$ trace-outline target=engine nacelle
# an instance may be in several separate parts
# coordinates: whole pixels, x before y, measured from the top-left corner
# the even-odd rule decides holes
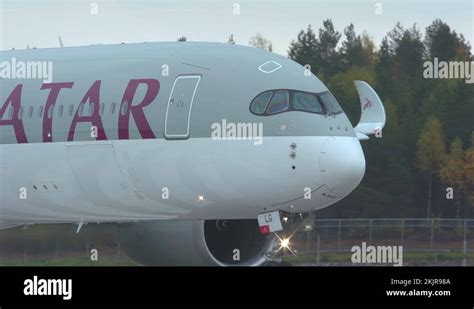
[[[169,221],[153,221],[119,225],[120,240],[128,256],[137,262],[143,265],[170,266],[258,266],[264,264],[267,260],[264,255],[272,251],[275,236],[269,235],[261,235],[257,221],[253,219],[246,220],[191,220]]]

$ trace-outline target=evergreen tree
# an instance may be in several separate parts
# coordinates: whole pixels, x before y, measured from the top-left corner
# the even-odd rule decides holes
[[[374,45],[372,41],[369,36],[365,33],[361,36],[356,34],[354,30],[354,26],[352,23],[344,29],[344,33],[346,38],[342,43],[342,46],[340,50],[342,61],[346,69],[352,66],[368,67],[373,65],[375,57],[374,52]]]
[[[362,43],[360,37],[356,35],[353,24],[352,23],[344,29],[344,34],[346,38],[342,43],[341,54],[343,62],[347,67],[353,65],[358,62],[362,48]]]
[[[311,65],[311,71],[315,74],[317,74],[317,52],[317,47],[318,43],[315,34],[310,25],[309,24],[306,31],[302,30],[299,33],[296,41],[293,40],[290,44],[288,52],[288,57],[304,66],[305,65]]]
[[[424,50],[424,46],[421,39],[421,34],[414,24],[412,28],[404,30],[401,38],[398,37],[399,33],[397,31],[393,37],[397,40],[394,45],[394,53],[400,70],[401,78],[412,77],[418,76],[422,74],[422,70]]]
[[[437,19],[432,22],[432,24],[426,28],[425,39],[425,43],[427,47],[427,51],[430,57],[433,58],[438,57],[442,61],[446,61],[451,60],[455,58],[457,52],[457,48],[459,44],[457,36],[453,31],[451,31],[450,27],[440,19]]]
[[[340,58],[339,53],[336,49],[338,43],[341,36],[339,32],[334,29],[333,23],[331,19],[323,20],[323,27],[319,29],[319,32],[316,50],[318,51],[317,56],[318,63],[315,64],[320,66],[322,71],[327,75],[332,75],[338,72],[340,68]]]
[[[402,39],[405,31],[402,25],[398,22],[397,22],[393,29],[389,32],[387,36],[389,40],[389,44],[390,52],[391,54],[395,54]]]
[[[390,87],[392,79],[392,55],[390,52],[390,48],[387,36],[382,39],[381,45],[377,54],[377,60],[375,68],[377,83],[380,89],[380,93],[382,96],[389,96],[391,92],[391,87]]]

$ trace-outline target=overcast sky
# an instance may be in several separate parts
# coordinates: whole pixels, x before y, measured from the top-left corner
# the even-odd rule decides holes
[[[299,31],[310,24],[317,30],[326,18],[332,19],[338,31],[342,32],[344,27],[353,21],[357,33],[367,32],[375,41],[378,46],[382,38],[399,20],[404,27],[410,27],[415,22],[422,30],[436,18],[440,18],[465,37],[472,43],[474,39],[474,5],[472,0],[395,0],[334,0],[330,1],[304,0],[250,0],[205,0],[137,0],[52,0],[48,1],[32,0],[0,0],[0,18],[1,26],[0,49],[24,49],[28,44],[37,48],[58,46],[58,34],[62,37],[65,46],[76,46],[103,43],[173,41],[183,35],[192,41],[226,42],[229,35],[233,33],[237,44],[247,45],[250,38],[258,32],[272,41],[275,52],[286,55],[290,41],[296,38]],[[382,4],[382,14],[376,15],[376,3]],[[235,9],[240,9],[240,14],[234,14]],[[98,14],[93,14],[96,6]]]

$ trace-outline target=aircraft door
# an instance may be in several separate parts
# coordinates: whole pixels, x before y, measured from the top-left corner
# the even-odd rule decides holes
[[[177,77],[174,82],[168,102],[165,121],[165,138],[170,139],[187,139],[190,135],[190,121],[193,103],[197,88],[199,84],[201,77],[200,75],[182,75]]]

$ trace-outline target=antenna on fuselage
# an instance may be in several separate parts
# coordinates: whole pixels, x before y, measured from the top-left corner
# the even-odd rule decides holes
[[[64,46],[61,36],[58,36],[59,46],[60,47],[64,47]]]

